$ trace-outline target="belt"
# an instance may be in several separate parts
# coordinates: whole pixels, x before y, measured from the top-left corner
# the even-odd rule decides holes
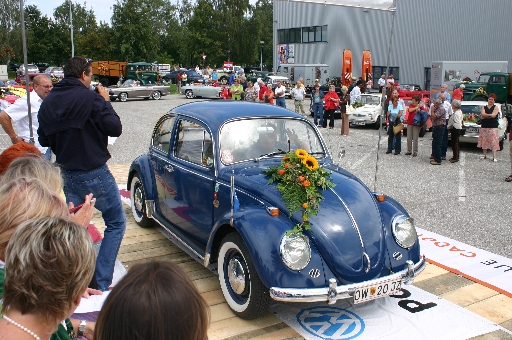
[[[295,99],[295,101],[302,101],[302,99]]]

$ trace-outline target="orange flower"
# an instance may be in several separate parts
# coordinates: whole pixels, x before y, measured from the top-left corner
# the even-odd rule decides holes
[[[290,164],[289,163],[285,163],[284,167],[287,168],[288,168]]]
[[[303,182],[304,187],[306,187],[310,186],[311,182],[310,184],[310,181],[306,180]]]
[[[282,170],[278,170],[280,171],[278,172],[281,177],[285,172],[285,170],[281,169]]]
[[[287,157],[286,155],[285,158],[284,156],[282,160],[284,161],[288,161],[289,159],[288,155]]]
[[[308,202],[307,204],[306,202],[302,204],[302,207],[305,209],[309,208],[308,207]]]
[[[299,180],[302,182],[304,182],[305,178],[304,176],[299,176]]]

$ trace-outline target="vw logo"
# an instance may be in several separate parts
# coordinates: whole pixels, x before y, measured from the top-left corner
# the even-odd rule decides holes
[[[317,306],[302,310],[297,315],[297,320],[304,329],[315,336],[325,339],[335,339],[346,340],[355,338],[363,333],[365,326],[363,319],[356,314],[345,309],[328,306]]]

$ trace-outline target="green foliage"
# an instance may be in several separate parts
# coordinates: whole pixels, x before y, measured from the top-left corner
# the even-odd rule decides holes
[[[336,186],[329,179],[331,173],[318,166],[317,160],[312,156],[308,155],[305,150],[299,149],[288,153],[283,158],[280,166],[271,167],[263,172],[270,177],[268,184],[278,182],[277,187],[287,208],[288,208],[290,217],[298,211],[302,211],[302,222],[296,224],[292,230],[287,232],[287,235],[301,234],[303,230],[308,230],[312,227],[309,221],[310,217],[316,215],[319,210],[319,203],[324,199],[319,189],[324,190]]]
[[[72,12],[75,54],[98,60],[146,61],[151,62],[157,60],[162,63],[175,63],[187,67],[203,64],[202,55],[207,54],[205,64],[220,68],[225,60],[231,60],[240,65],[259,64],[261,47],[259,41],[265,41],[263,48],[263,58],[265,63],[271,64],[273,51],[272,34],[272,0],[258,0],[254,6],[247,0],[181,0],[172,3],[166,0],[119,0],[114,4],[111,22],[97,22],[94,10],[83,3],[66,0],[54,10],[53,17],[43,16],[36,5],[25,6],[26,33],[29,62],[47,62],[53,65],[62,65],[71,57],[70,4]],[[9,56],[13,62],[21,62],[23,58],[19,10],[19,2],[14,0],[1,0],[0,5],[0,48],[8,46],[14,51],[14,57]]]

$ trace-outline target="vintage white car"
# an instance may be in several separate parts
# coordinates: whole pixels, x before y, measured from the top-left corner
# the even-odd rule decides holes
[[[114,101],[119,98],[120,102],[125,102],[129,98],[142,98],[147,99],[151,98],[157,100],[158,100],[163,96],[167,95],[171,92],[169,86],[159,85],[151,85],[153,84],[143,85],[139,84],[138,81],[132,80],[131,79],[125,81],[121,87],[113,87],[109,88],[109,92],[110,100]]]
[[[461,101],[461,109],[463,113],[464,119],[464,124],[466,128],[466,131],[464,135],[459,137],[459,142],[478,143],[479,132],[480,130],[480,125],[476,124],[475,119],[478,118],[481,112],[481,108],[485,105],[487,105],[487,101]],[[501,104],[497,103],[495,105],[497,106],[499,111],[498,120],[499,124],[498,131],[498,135],[500,140],[499,145],[501,150],[503,150],[503,145],[508,129],[507,130],[508,123],[506,117],[502,114],[501,109]]]
[[[181,94],[184,94],[188,99],[192,99],[196,97],[213,98],[220,98],[220,94],[223,88],[221,87],[198,85],[190,84],[192,85],[182,86],[181,89]]]
[[[348,116],[349,121],[351,125],[372,125],[375,129],[379,129],[385,121],[383,117],[381,102],[381,94],[362,94],[358,101],[362,103],[363,106],[356,108],[354,113]]]

